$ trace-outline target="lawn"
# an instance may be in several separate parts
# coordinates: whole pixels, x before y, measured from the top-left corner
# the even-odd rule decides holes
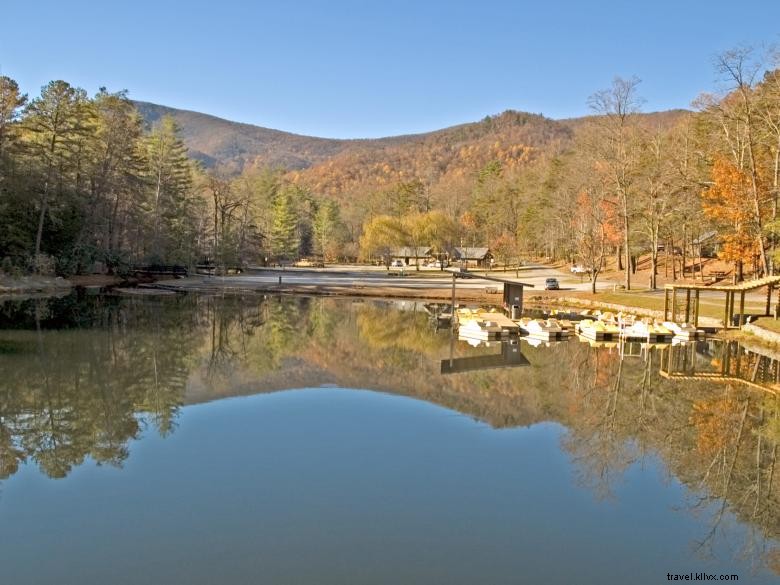
[[[664,297],[662,293],[645,290],[640,291],[606,292],[585,297],[597,303],[619,304],[651,310],[664,311]],[[724,309],[724,299],[721,295],[713,294],[701,295],[699,309],[700,316],[713,318],[722,320]],[[749,300],[745,304],[745,313],[763,313],[765,309],[765,302]]]
[[[771,317],[763,317],[756,321],[754,325],[773,332],[780,333],[780,320],[777,320]]]

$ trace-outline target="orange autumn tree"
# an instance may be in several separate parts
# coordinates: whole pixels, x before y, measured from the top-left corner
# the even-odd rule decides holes
[[[713,185],[702,192],[703,211],[706,215],[718,223],[722,230],[723,247],[718,257],[729,262],[733,262],[738,279],[742,281],[742,271],[744,262],[753,260],[763,245],[763,235],[756,219],[750,196],[751,182],[750,177],[722,155],[715,160],[712,171]]]
[[[459,221],[461,232],[461,245],[463,245],[463,237],[465,236],[467,242],[474,246],[476,245],[477,219],[474,214],[469,211],[467,211],[462,214]]]
[[[693,403],[689,418],[689,422],[696,431],[696,449],[702,457],[710,458],[727,448],[734,435],[734,428],[739,426],[739,420],[741,416],[741,411],[745,408],[744,404],[729,396],[699,399]]]
[[[503,232],[502,234],[493,240],[490,244],[490,248],[492,251],[498,262],[502,263],[505,270],[508,263],[517,256],[517,239],[511,233]]]
[[[581,261],[590,274],[591,287],[592,293],[596,294],[596,282],[600,272],[604,269],[609,239],[610,219],[610,214],[613,210],[611,205],[603,196],[603,191],[596,189],[592,190],[584,189],[578,193],[571,225],[577,249],[577,256]]]

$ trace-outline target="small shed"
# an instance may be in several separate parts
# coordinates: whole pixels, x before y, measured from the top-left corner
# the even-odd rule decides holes
[[[452,255],[453,261],[462,265],[483,268],[491,268],[493,257],[488,247],[455,247]]]
[[[518,316],[522,313],[523,305],[523,301],[524,283],[505,282],[503,286],[503,308],[513,317]]]
[[[520,318],[523,307],[523,293],[525,287],[534,288],[534,285],[493,275],[485,274],[473,273],[464,268],[450,268],[447,271],[452,273],[452,299],[451,303],[452,307],[456,307],[456,281],[458,278],[473,279],[482,279],[503,284],[503,307],[512,319],[516,319]]]

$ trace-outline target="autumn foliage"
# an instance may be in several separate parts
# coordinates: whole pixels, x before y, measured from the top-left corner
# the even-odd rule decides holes
[[[746,173],[737,168],[734,164],[723,156],[718,156],[715,161],[712,170],[712,186],[702,192],[702,203],[705,214],[722,227],[723,246],[719,255],[724,260],[734,262],[747,262],[758,253],[758,239],[761,233],[758,232],[750,199],[750,180]]]

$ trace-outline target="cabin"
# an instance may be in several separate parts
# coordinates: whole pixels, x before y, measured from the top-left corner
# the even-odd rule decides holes
[[[488,247],[457,247],[453,249],[452,262],[462,266],[482,268],[486,269],[492,267],[493,257]]]
[[[690,242],[693,254],[698,255],[703,258],[714,258],[720,250],[722,241],[719,232],[713,230],[705,233],[694,239]]]
[[[421,246],[417,247],[403,247],[392,250],[390,256],[392,261],[398,260],[402,261],[405,266],[410,266],[421,265],[436,259],[433,253],[433,248],[429,246]]]

